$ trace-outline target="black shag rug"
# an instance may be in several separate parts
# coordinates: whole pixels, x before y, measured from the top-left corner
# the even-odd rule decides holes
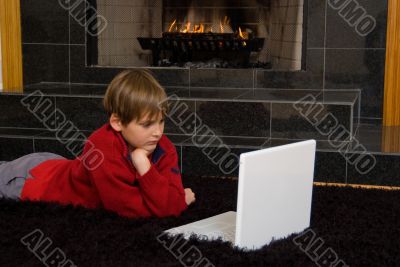
[[[236,208],[237,181],[209,178],[191,178],[185,177],[184,182],[185,187],[192,187],[198,201],[178,218],[127,219],[102,210],[90,210],[79,207],[61,206],[50,203],[35,203],[0,200],[0,266],[170,266],[339,266],[400,266],[400,191],[391,191],[330,187],[315,187],[313,194],[312,219],[311,227],[306,231],[272,243],[257,251],[247,252],[232,248],[228,243],[220,241],[207,241],[175,239],[167,239],[159,234],[164,230],[231,210]]]

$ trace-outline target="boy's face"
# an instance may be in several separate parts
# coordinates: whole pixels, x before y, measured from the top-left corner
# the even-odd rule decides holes
[[[124,126],[121,122],[116,128],[112,122],[114,114],[110,120],[112,125],[115,130],[120,131],[125,140],[130,144],[130,149],[141,148],[149,152],[153,152],[164,131],[164,120],[161,111],[156,118],[151,118],[147,115],[137,121],[131,121],[128,125]]]

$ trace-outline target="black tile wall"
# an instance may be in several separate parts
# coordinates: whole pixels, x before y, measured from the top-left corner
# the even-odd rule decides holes
[[[45,44],[23,44],[22,48],[23,50],[23,64],[24,84],[30,84],[44,81],[45,82],[69,82],[69,45]]]
[[[312,110],[309,116],[305,117],[291,104],[285,103],[272,103],[271,122],[271,138],[303,139],[310,138],[320,140],[328,140],[334,136],[336,137],[340,137],[338,141],[350,141],[350,133],[352,132],[351,125],[351,115],[352,108],[351,106],[333,105],[323,105],[323,109],[321,110],[318,105],[310,105],[310,109],[306,108],[305,110]],[[322,119],[330,114],[338,121],[338,124],[342,125],[348,132],[348,134],[340,135],[333,135],[330,137],[329,133],[326,134],[320,133],[316,126],[319,123],[325,121]],[[316,118],[314,121],[314,114]]]
[[[21,0],[21,11],[22,41],[25,43],[52,43],[69,44],[69,17],[67,12],[60,6],[59,1],[49,0]]]
[[[243,69],[239,70],[235,69],[191,69],[190,76],[190,82],[191,86],[196,87],[207,87],[212,86],[216,87],[239,88],[253,88],[253,69]]]
[[[362,36],[356,32],[355,27],[351,27],[339,14],[339,10],[328,7],[327,12],[327,27],[326,42],[328,48],[385,48],[386,46],[387,9],[387,0],[380,1],[358,0],[360,6],[365,9],[366,13],[374,18],[376,22],[376,26],[372,32],[366,36]]]
[[[102,103],[102,98],[98,97],[97,98],[89,97],[85,98],[79,97],[57,97],[56,100],[57,109],[58,109],[65,115],[66,119],[70,121],[80,130],[94,130],[99,128],[103,125],[108,121],[108,117],[103,108]],[[83,110],[87,110],[89,112],[82,113]],[[57,125],[58,128],[61,125]]]
[[[33,145],[33,139],[29,138],[7,138],[1,137],[0,140],[0,159],[3,161],[11,161],[22,156],[29,154],[34,152]]]
[[[81,154],[82,151],[84,146],[84,141],[80,140],[66,141],[68,142],[63,143],[58,140],[52,139],[34,139],[34,146],[35,152],[48,152],[57,154],[62,156],[68,159],[74,159]]]
[[[227,136],[245,136],[269,138],[270,134],[270,103],[231,102],[213,101],[196,101],[196,111],[198,116],[201,120],[201,124],[207,126],[207,128],[212,130],[216,135]],[[200,135],[206,134],[207,135],[213,135],[200,132],[199,131],[200,126],[197,126],[197,134]]]
[[[176,101],[169,101],[170,108],[170,112],[165,121],[165,127],[164,132],[167,134],[191,135],[195,133],[195,101],[182,101],[184,100]]]
[[[114,76],[119,73],[123,69],[108,68],[104,68],[86,67],[86,58],[85,45],[74,45],[70,47],[71,58],[70,69],[71,73],[70,82],[77,83],[106,83],[106,84],[110,83]]]
[[[322,89],[323,87],[324,56],[324,49],[307,49],[307,62],[305,71],[300,71],[282,72],[266,70],[256,70],[255,81],[255,88],[276,88],[299,89]]]
[[[326,0],[308,0],[308,17],[307,30],[307,48],[324,48],[325,28],[325,14]]]
[[[325,76],[327,88],[344,89],[361,88],[361,117],[382,117],[384,82],[385,56],[385,49],[329,49],[326,53],[326,74]]]
[[[238,177],[239,165],[239,157],[241,153],[251,151],[247,149],[226,149],[223,147],[213,147],[211,146],[203,148],[194,146],[186,146],[182,148],[183,161],[182,159],[182,173],[187,176],[189,175],[198,176],[207,176],[230,177]]]
[[[31,128],[44,129],[48,126],[53,129],[55,129],[55,124],[54,122],[55,118],[54,114],[55,108],[55,99],[52,97],[32,97],[26,98],[26,96],[18,95],[4,95],[6,94],[0,96],[0,127],[10,127]]]

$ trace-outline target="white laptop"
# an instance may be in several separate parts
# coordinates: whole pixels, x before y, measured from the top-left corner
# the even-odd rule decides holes
[[[167,230],[166,232],[173,235],[178,234],[183,234],[185,238],[189,238],[193,233],[201,239],[211,240],[221,238],[225,241],[229,241],[235,246],[246,250],[258,249],[274,240],[280,239],[292,234],[300,232],[310,226],[311,207],[316,144],[315,140],[309,140],[240,154],[237,212],[230,211],[219,215]]]

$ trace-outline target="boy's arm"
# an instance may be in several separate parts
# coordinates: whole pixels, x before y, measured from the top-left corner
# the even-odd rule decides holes
[[[160,160],[158,168],[148,161],[150,167],[147,172],[141,175],[138,172],[138,181],[143,194],[143,198],[146,204],[153,214],[161,217],[173,215],[177,216],[188,207],[185,200],[185,192],[183,188],[181,177],[178,165],[178,157],[175,149],[172,149]]]
[[[96,168],[88,171],[90,178],[98,193],[104,208],[115,212],[123,216],[130,217],[147,217],[152,215],[151,211],[147,207],[142,197],[143,193],[139,187],[132,184],[133,178],[128,176],[129,170],[121,161],[121,159],[115,158],[107,158]],[[91,159],[89,157],[86,159],[88,163]]]

